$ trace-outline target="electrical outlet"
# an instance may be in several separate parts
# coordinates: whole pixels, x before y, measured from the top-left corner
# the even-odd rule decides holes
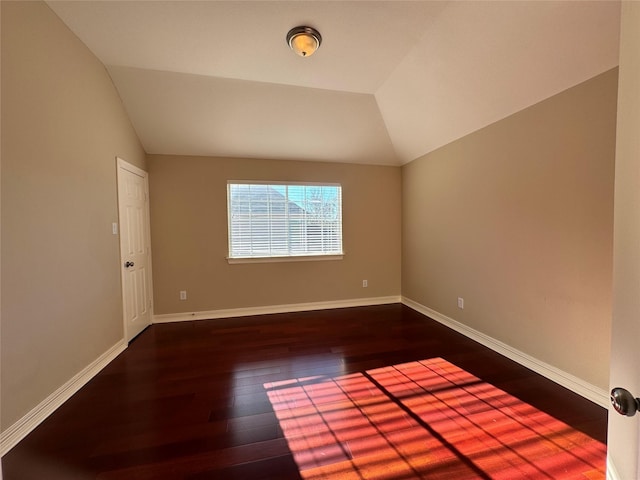
[[[187,292],[185,291],[180,291],[179,296],[180,294],[180,300],[186,300],[187,298]]]
[[[368,287],[368,280],[363,280],[362,283],[362,287],[364,288]]]
[[[464,309],[464,299],[460,297],[458,297],[457,302],[458,308],[463,309]]]

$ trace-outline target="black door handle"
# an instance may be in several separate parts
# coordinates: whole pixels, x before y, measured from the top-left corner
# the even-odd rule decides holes
[[[134,266],[134,262],[130,261],[126,261],[128,262],[125,262],[124,266],[128,268],[128,267],[132,267]]]
[[[630,417],[634,416],[637,411],[640,411],[640,399],[633,396],[630,392],[625,389],[617,387],[611,391],[611,402],[615,410],[620,414]]]

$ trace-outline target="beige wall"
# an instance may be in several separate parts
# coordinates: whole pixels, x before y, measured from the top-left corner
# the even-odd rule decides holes
[[[152,155],[147,158],[150,180],[150,192],[155,314],[179,313],[387,296],[400,294],[401,170],[397,167],[389,167],[310,162],[165,156]],[[263,180],[333,182],[341,183],[343,190],[343,231],[345,256],[343,260],[228,265],[226,192],[227,180]],[[188,301],[179,301],[179,290],[188,290]],[[362,279],[368,279],[368,288],[362,288]]]
[[[613,199],[617,77],[616,68],[435,151],[403,167],[403,226],[402,295],[603,389],[608,387],[611,316]],[[464,310],[457,309],[457,297],[464,297]]]
[[[117,221],[116,154],[141,167],[145,164],[144,154],[105,68],[43,2],[2,2],[1,54],[2,66],[2,184],[1,189],[2,255],[2,333],[1,337],[2,429],[6,429],[91,362],[123,338],[118,237],[111,234],[111,223]]]
[[[637,87],[640,83],[640,2],[624,2],[622,8],[620,66],[615,181],[614,262],[614,276],[613,315],[610,386],[626,388],[640,398],[640,159],[640,91]],[[611,410],[609,418],[608,449],[609,459],[615,467],[620,480],[640,478],[640,415],[630,418],[621,416]]]

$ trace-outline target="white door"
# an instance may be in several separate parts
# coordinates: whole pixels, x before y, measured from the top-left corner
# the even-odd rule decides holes
[[[622,2],[616,157],[614,235],[614,290],[610,383],[612,387],[621,387],[629,391],[633,397],[640,397],[640,2]],[[640,480],[640,414],[629,416],[618,415],[611,409],[609,415],[608,448],[609,480]]]
[[[146,172],[118,158],[117,163],[118,196],[120,231],[121,270],[125,332],[125,340],[129,342],[151,324],[152,313],[151,278],[151,260],[148,193],[148,177]]]

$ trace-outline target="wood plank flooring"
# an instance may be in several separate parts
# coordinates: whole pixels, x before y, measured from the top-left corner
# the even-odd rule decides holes
[[[154,325],[147,329],[117,358],[3,458],[4,480],[147,479],[199,479],[440,478],[539,478],[604,479],[607,415],[606,410],[400,304],[381,306]]]

